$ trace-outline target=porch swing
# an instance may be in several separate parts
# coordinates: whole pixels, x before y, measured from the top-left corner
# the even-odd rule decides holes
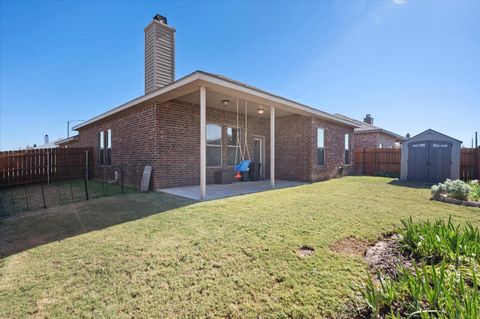
[[[240,135],[237,131],[236,138],[235,161],[235,166],[236,173],[234,177],[237,179],[241,179],[242,175],[240,174],[249,171],[249,167],[251,163],[249,150],[248,145],[248,132],[247,134],[248,129],[247,106],[247,100],[245,100],[245,113],[244,136],[244,145],[243,150],[240,140]],[[239,107],[238,96],[236,99],[236,119],[237,129],[238,131],[239,125]],[[241,161],[237,165],[238,152],[240,152]]]

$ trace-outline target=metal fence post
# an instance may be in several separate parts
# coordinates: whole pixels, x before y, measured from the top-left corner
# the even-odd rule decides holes
[[[86,199],[88,202],[89,198],[88,187],[87,178],[84,179],[85,192],[86,196]]]
[[[43,203],[43,208],[45,209],[47,208],[46,203],[44,189],[43,183],[41,184],[41,188]]]
[[[123,165],[121,168],[120,174],[121,172],[121,192],[123,195],[124,191],[124,174]]]
[[[12,205],[14,215],[16,212],[15,205],[13,195],[12,188],[10,188],[10,192]]]
[[[50,184],[50,153],[51,152],[47,151],[47,184]]]
[[[24,189],[25,199],[27,207],[28,212],[30,209],[30,207],[28,199],[27,188],[25,184]]]
[[[87,166],[89,165],[88,161],[89,153],[88,155],[88,150],[86,150],[85,153],[86,156],[85,161],[85,174],[87,181],[89,177],[88,174],[89,167]]]

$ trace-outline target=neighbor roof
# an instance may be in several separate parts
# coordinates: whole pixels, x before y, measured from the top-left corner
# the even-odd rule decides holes
[[[77,130],[88,125],[139,104],[147,101],[167,95],[175,90],[180,90],[188,85],[192,85],[196,82],[210,84],[233,89],[242,93],[253,95],[261,99],[270,101],[273,105],[277,104],[285,106],[296,110],[305,112],[318,117],[347,126],[358,127],[358,125],[352,122],[314,108],[265,91],[242,82],[229,78],[225,76],[201,71],[196,71],[171,83],[149,94],[144,95],[119,106],[97,116],[87,121],[81,123],[73,127],[74,130]]]
[[[60,139],[55,141],[54,144],[58,145],[70,142],[71,141],[77,140],[79,137],[79,135],[74,135],[76,136],[67,137],[69,138]]]
[[[358,126],[354,130],[355,133],[382,133],[390,135],[394,137],[399,140],[403,141],[406,140],[406,137],[373,125],[357,120],[341,114],[336,113],[335,116],[339,118],[350,122]]]

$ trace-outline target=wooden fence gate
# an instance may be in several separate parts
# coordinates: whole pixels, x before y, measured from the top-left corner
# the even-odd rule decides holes
[[[80,178],[93,178],[94,171],[93,152],[93,148],[53,148],[51,149],[32,149],[16,151],[10,151],[0,152],[0,187],[20,185],[42,182]]]

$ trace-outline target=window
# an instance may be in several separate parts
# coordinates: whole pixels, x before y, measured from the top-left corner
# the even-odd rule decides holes
[[[227,130],[227,165],[229,166],[233,166],[240,162],[240,146],[239,148],[240,143],[241,142],[237,143],[237,139],[239,140],[241,135],[240,130],[239,128],[234,128],[228,127]]]
[[[105,146],[104,131],[100,131],[98,135],[99,137],[99,164],[101,165],[105,165]]]
[[[324,129],[322,128],[317,128],[317,164],[322,166],[325,165],[325,153],[324,134]]]
[[[222,154],[221,150],[222,134],[221,126],[214,124],[206,124],[206,166],[221,166]]]
[[[346,165],[350,165],[351,163],[350,143],[350,134],[345,134],[345,163]]]
[[[106,154],[105,165],[111,165],[112,161],[112,144],[111,129],[109,129],[107,130],[106,149]]]

